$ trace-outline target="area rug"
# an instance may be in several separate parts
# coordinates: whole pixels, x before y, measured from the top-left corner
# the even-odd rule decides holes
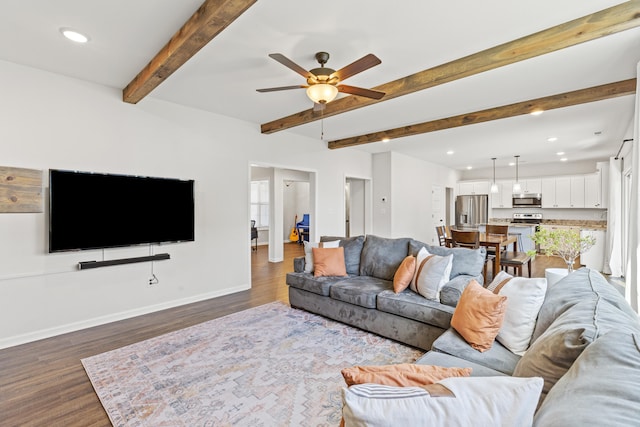
[[[344,382],[340,372],[342,368],[357,365],[375,365],[414,362],[423,352],[325,318],[275,302],[233,314],[82,360],[83,365],[111,421],[114,426],[294,426],[337,426],[341,418],[341,392]]]

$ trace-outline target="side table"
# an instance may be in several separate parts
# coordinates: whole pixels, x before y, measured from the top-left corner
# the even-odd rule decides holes
[[[545,277],[547,280],[547,286],[550,287],[563,278],[569,274],[567,268],[545,268]]]

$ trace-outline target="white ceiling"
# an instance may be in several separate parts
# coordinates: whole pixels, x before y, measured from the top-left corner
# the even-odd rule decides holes
[[[347,84],[363,87],[373,87],[621,3],[609,0],[539,0],[535,2],[457,0],[448,2],[403,1],[393,10],[388,2],[366,0],[312,2],[307,0],[260,0],[148,96],[245,120],[259,125],[312,107],[303,89],[259,94],[255,89],[304,83],[302,77],[266,56],[270,53],[281,53],[308,70],[317,66],[313,55],[318,51],[330,52],[329,67],[338,69],[371,52],[378,56],[383,63],[349,79]],[[97,2],[82,0],[0,0],[0,59],[123,89],[204,1],[202,0],[114,0]],[[640,29],[632,29],[587,43],[323,120],[324,140],[332,140],[422,122],[636,77],[636,65],[640,60]],[[491,157],[498,157],[499,168],[521,154],[521,162],[531,164],[559,162],[556,152],[564,151],[569,161],[603,159],[615,155],[633,116],[634,96],[623,97],[551,111],[539,116],[523,116],[356,147],[371,152],[396,151],[457,169],[491,167]],[[68,41],[59,34],[59,27],[70,27],[90,35],[90,43],[82,46]],[[320,139],[322,124],[318,121],[286,131]],[[546,142],[549,136],[558,136],[558,142]]]

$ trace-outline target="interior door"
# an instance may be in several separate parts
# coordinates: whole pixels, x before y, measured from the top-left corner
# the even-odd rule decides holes
[[[435,227],[440,226],[446,225],[446,200],[444,187],[440,186],[432,186],[432,217],[431,238],[431,242],[434,246],[439,244],[438,240]]]
[[[365,180],[356,178],[347,178],[345,182],[345,237],[365,235],[365,225],[366,207]]]

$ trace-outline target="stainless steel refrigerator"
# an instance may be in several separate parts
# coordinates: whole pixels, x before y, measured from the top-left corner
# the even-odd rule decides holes
[[[479,225],[487,224],[488,220],[488,195],[461,195],[456,197],[455,212],[455,225],[456,229],[477,229]]]

